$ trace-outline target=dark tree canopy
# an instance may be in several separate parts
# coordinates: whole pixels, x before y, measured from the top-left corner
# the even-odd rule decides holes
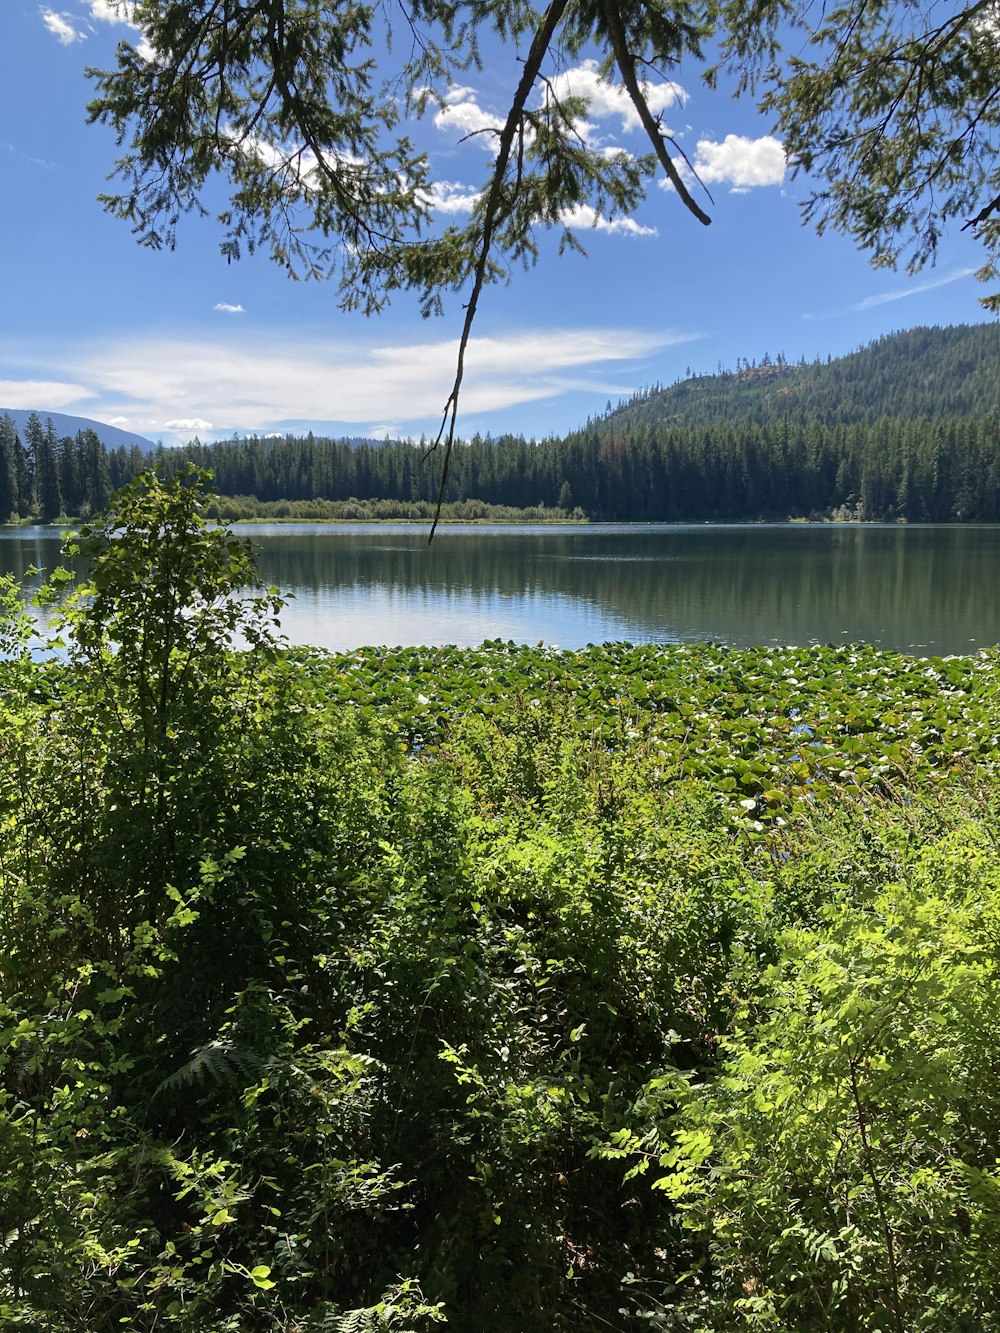
[[[201,207],[201,193],[214,172],[227,179],[231,200],[219,217],[227,258],[262,245],[295,275],[338,276],[344,306],[375,312],[394,289],[414,287],[431,310],[444,288],[465,284],[487,251],[487,277],[496,276],[508,262],[533,258],[537,226],[559,226],[564,211],[586,199],[603,213],[631,211],[641,199],[643,186],[662,166],[695,216],[707,221],[672,160],[681,151],[663,135],[645,99],[642,79],[658,78],[687,54],[700,55],[700,42],[710,29],[706,5],[678,11],[660,3],[633,7],[555,0],[541,15],[527,4],[457,4],[452,0],[418,0],[412,5],[327,4],[317,0],[140,0],[132,13],[156,58],[148,59],[128,43],[119,45],[117,70],[99,73],[90,117],[111,123],[129,149],[117,165],[124,191],[104,197],[107,206],[132,224],[143,243],[172,246],[181,214]],[[496,157],[469,225],[430,232],[434,184],[426,157],[414,151],[406,124],[429,105],[441,106],[449,90],[479,63],[480,43],[488,38],[512,42],[524,53],[522,75],[503,126],[496,129]],[[596,47],[606,53],[605,75],[623,83],[639,110],[651,144],[646,158],[584,144],[575,125],[585,107],[581,99],[559,100],[546,73],[583,50]]]

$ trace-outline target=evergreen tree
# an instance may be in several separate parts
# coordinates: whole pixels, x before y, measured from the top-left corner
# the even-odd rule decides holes
[[[0,523],[25,516],[21,490],[21,480],[24,469],[22,461],[23,449],[12,418],[6,415],[0,418]]]
[[[82,508],[91,513],[101,512],[107,504],[112,492],[109,463],[107,453],[99,437],[92,428],[87,428],[77,433],[77,445],[80,452],[84,496]]]
[[[36,513],[38,509],[38,489],[37,485],[40,455],[45,453],[45,428],[38,412],[31,412],[26,420],[24,429],[25,459],[27,467],[27,477],[22,479],[22,501],[27,500],[27,513]]]
[[[60,488],[59,467],[60,444],[52,420],[48,417],[35,456],[35,484],[38,515],[42,522],[51,522],[63,512],[63,501]]]

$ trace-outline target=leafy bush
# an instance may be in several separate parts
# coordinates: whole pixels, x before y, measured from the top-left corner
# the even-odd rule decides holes
[[[537,1333],[607,1328],[990,1329],[998,1303],[997,1086],[995,660],[913,660],[865,649],[755,651],[615,645],[571,655],[494,643],[477,650],[365,650],[339,657],[280,647],[274,627],[277,593],[255,588],[249,549],[204,519],[203,478],[188,472],[170,483],[142,477],[76,540],[90,572],[65,600],[62,655],[33,661],[15,590],[4,591],[7,656],[0,665],[0,1312],[3,1327],[62,1331],[391,1329]]]
[[[666,1141],[657,1163],[668,1171],[654,1182],[676,1206],[704,1256],[681,1287],[678,1304],[695,1306],[707,1327],[968,1330],[998,1327],[1000,1204],[997,1147],[1000,1136],[1000,1102],[993,1034],[1000,1018],[999,937],[1000,888],[995,845],[978,827],[968,826],[911,853],[902,882],[890,885],[861,910],[846,895],[832,898],[817,923],[782,932],[763,1003],[739,1015],[715,1079],[677,1094],[681,1111],[664,1122]]]

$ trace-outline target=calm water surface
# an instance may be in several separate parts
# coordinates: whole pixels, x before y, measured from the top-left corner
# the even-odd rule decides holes
[[[736,645],[864,641],[918,653],[966,653],[1000,641],[1000,527],[864,525],[678,526],[485,527],[440,529],[430,549],[425,528],[406,525],[238,525],[258,545],[261,578],[294,595],[281,618],[289,640],[339,650],[370,644],[478,644],[490,637],[571,647],[610,640],[681,642],[712,640]],[[0,529],[0,571],[23,577],[28,565],[50,567],[58,561],[59,535],[53,528]]]

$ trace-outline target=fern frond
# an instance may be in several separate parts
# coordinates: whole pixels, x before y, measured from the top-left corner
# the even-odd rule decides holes
[[[327,1302],[315,1308],[296,1325],[297,1333],[389,1333],[390,1329],[397,1333],[416,1333],[416,1328],[425,1329],[428,1323],[448,1323],[442,1305],[427,1305],[416,1283],[411,1279],[404,1279],[384,1293],[383,1299],[375,1305],[347,1310]]]
[[[264,1062],[260,1056],[248,1048],[215,1039],[196,1049],[186,1063],[162,1080],[154,1092],[155,1096],[209,1083],[219,1086],[248,1081],[257,1077],[263,1067]]]
[[[383,1312],[378,1305],[345,1311],[326,1303],[324,1306],[315,1310],[306,1318],[299,1322],[300,1333],[383,1333],[389,1326]]]

